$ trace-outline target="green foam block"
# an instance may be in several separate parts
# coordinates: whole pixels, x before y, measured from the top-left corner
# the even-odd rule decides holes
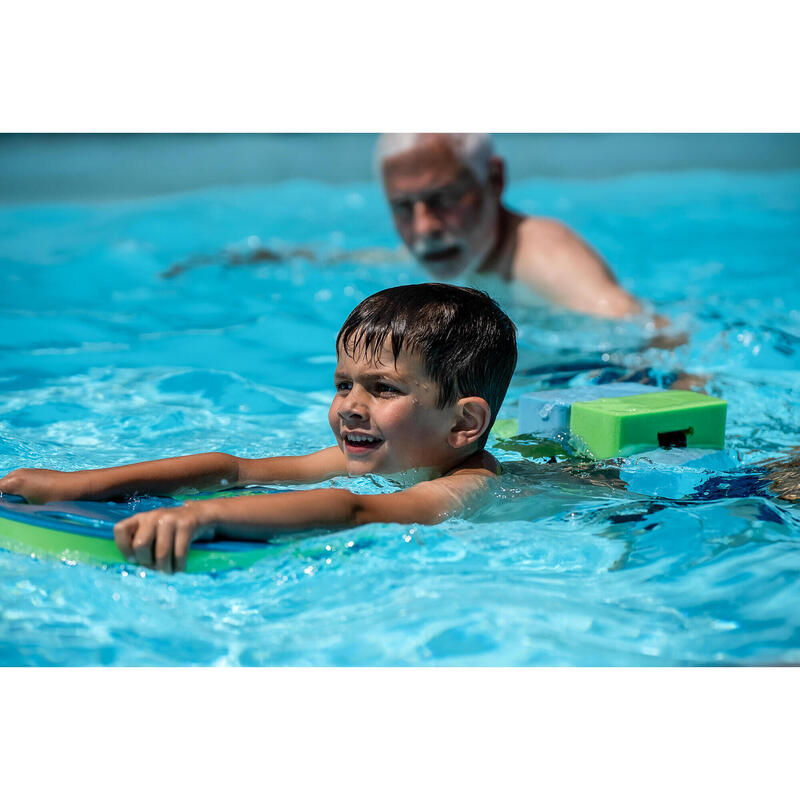
[[[625,397],[605,398],[572,404],[570,423],[573,444],[579,451],[596,459],[626,456],[663,446],[723,449],[727,405],[726,401],[695,392],[685,391],[665,391]]]
[[[491,431],[492,434],[498,439],[506,439],[514,437],[518,434],[518,422],[516,418],[512,418],[508,419],[497,419]]]

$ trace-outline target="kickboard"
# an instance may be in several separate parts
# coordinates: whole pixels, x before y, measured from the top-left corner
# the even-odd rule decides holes
[[[35,557],[49,557],[71,562],[104,566],[114,566],[126,564],[113,539],[113,526],[118,521],[139,512],[178,503],[174,498],[144,498],[125,503],[85,501],[58,502],[41,505],[29,504],[14,496],[4,495],[0,500],[0,548]],[[222,539],[208,542],[194,542],[189,550],[186,573],[213,573],[231,569],[246,568],[275,551],[274,546],[254,542]]]

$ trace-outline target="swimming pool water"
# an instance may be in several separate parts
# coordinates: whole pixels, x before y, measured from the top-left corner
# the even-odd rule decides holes
[[[212,576],[164,575],[136,568],[102,569],[27,558],[0,550],[0,663],[16,665],[459,665],[658,665],[783,663],[800,660],[800,507],[765,496],[727,496],[674,500],[632,493],[612,481],[575,479],[556,465],[515,463],[520,456],[493,443],[494,453],[510,465],[495,498],[477,517],[433,526],[371,525],[300,540],[247,570]],[[396,258],[396,239],[377,186],[295,181],[259,187],[209,190],[126,202],[0,207],[0,472],[24,465],[72,470],[213,449],[250,457],[301,453],[333,443],[325,415],[332,395],[333,341],[339,326],[356,302],[383,287],[427,278],[417,266]],[[649,300],[691,339],[673,351],[642,348],[650,334],[638,323],[599,322],[500,298],[520,328],[520,363],[501,416],[513,416],[521,392],[602,379],[603,370],[650,370],[656,377],[680,370],[707,376],[707,390],[729,401],[727,443],[743,469],[800,443],[800,172],[746,173],[696,171],[594,180],[530,180],[513,184],[507,200],[518,209],[563,218],[603,252],[626,287]],[[311,250],[280,263],[227,267],[222,257],[173,277],[162,277],[172,264],[232,246],[243,251],[258,245]],[[336,480],[359,491],[382,491],[381,480]]]

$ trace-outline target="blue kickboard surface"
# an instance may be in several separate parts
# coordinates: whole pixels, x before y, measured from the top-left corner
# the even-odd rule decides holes
[[[693,448],[663,448],[633,455],[623,459],[620,465],[620,477],[632,492],[671,499],[678,499],[691,494],[711,476],[734,469],[740,466],[739,462],[727,451]]]
[[[0,497],[0,518],[30,524],[50,530],[114,540],[113,526],[119,521],[137,513],[163,507],[181,505],[178,501],[168,497],[146,497],[126,502],[82,501],[51,502],[43,505],[29,504],[20,496],[3,493]],[[231,551],[245,551],[263,547],[263,543],[225,539],[207,541],[196,541],[192,543],[192,549]]]
[[[572,403],[590,401],[602,398],[619,397],[665,391],[661,388],[637,383],[620,382],[600,385],[589,385],[529,393],[520,395],[518,417],[519,421],[518,434],[533,434],[552,439],[569,436],[570,424],[570,412]]]

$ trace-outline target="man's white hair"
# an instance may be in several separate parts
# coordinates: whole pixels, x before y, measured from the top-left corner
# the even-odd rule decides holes
[[[447,140],[456,156],[462,164],[468,167],[481,182],[487,180],[489,160],[493,154],[491,135],[487,133],[443,133],[435,135],[443,137]],[[384,133],[379,136],[376,147],[376,164],[379,174],[381,165],[386,159],[411,150],[425,137],[432,134],[416,133]]]

